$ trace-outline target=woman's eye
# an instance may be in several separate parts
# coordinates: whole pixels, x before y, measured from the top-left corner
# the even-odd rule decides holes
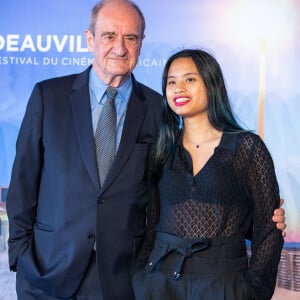
[[[187,82],[191,82],[195,81],[195,78],[187,78],[186,80]]]
[[[172,85],[175,84],[175,81],[168,81],[168,85]]]

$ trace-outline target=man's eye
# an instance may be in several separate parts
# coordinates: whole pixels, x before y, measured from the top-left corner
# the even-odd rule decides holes
[[[115,37],[113,34],[102,34],[104,35],[100,35],[102,36],[100,37],[103,43],[106,43],[114,41]]]
[[[124,37],[126,43],[134,45],[137,44],[138,40],[138,36],[133,35],[129,35]]]
[[[114,38],[114,36],[112,35],[105,35],[101,37],[104,39],[109,40],[110,40]]]

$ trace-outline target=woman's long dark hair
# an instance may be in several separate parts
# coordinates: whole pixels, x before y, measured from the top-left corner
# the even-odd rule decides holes
[[[173,153],[181,130],[179,127],[180,121],[180,117],[173,112],[168,105],[166,98],[166,88],[169,69],[173,61],[179,58],[191,58],[194,62],[198,71],[201,76],[206,88],[208,102],[207,111],[209,120],[214,128],[228,132],[244,131],[238,123],[232,111],[229,100],[221,68],[215,58],[205,51],[198,49],[186,49],[173,54],[167,61],[163,73],[162,81],[163,105],[162,118],[156,142],[151,151],[151,163],[152,175],[159,176],[162,167],[169,155]]]

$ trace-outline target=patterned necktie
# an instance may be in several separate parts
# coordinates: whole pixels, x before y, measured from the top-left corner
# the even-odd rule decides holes
[[[95,136],[95,140],[97,159],[100,181],[102,186],[114,159],[116,148],[116,112],[114,102],[115,96],[117,92],[116,88],[112,87],[108,87],[106,91],[107,99],[105,104],[100,115],[97,126]]]

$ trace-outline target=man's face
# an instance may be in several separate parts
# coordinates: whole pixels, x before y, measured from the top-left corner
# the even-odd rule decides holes
[[[105,83],[117,86],[121,85],[131,73],[136,66],[142,43],[142,25],[141,20],[137,12],[132,7],[127,4],[116,4],[112,3],[106,5],[100,10],[98,14],[94,32],[87,30],[86,33],[88,47],[89,51],[94,52],[94,59],[93,66],[96,73]]]

